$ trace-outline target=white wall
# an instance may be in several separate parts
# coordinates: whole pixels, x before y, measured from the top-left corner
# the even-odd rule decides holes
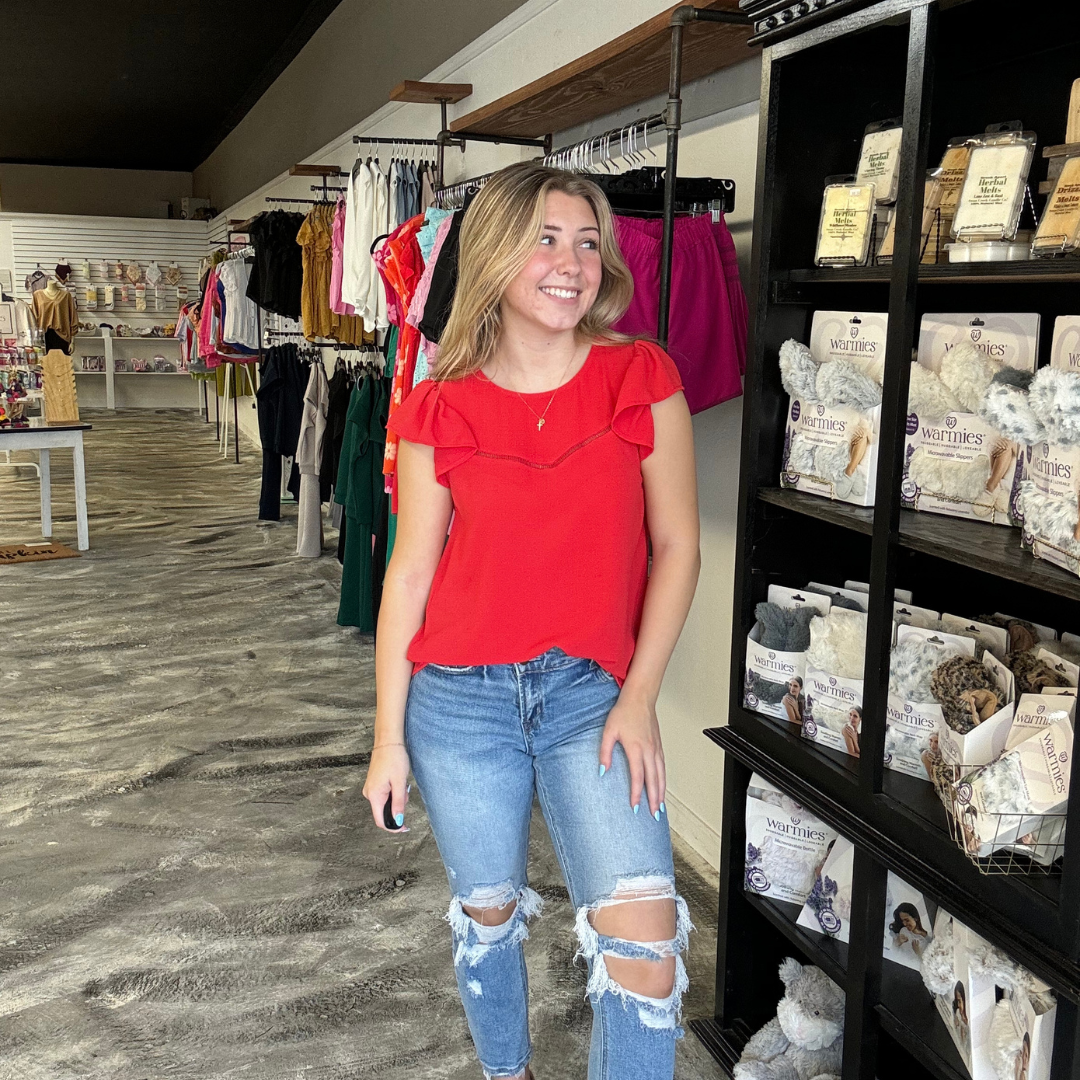
[[[722,784],[722,752],[701,734],[701,729],[726,723],[741,412],[741,397],[694,418],[702,525],[702,573],[695,602],[666,679],[659,704],[669,779],[668,807],[673,827],[714,866],[718,866]],[[474,94],[451,111],[451,117],[472,110],[601,45],[666,8],[659,0],[531,0],[426,77],[431,80],[473,82]],[[686,87],[679,174],[730,177],[737,181],[736,211],[728,218],[739,252],[744,281],[748,280],[755,169],[760,61],[754,58]],[[390,103],[310,158],[348,168],[356,155],[353,132],[375,135],[433,137],[439,118],[434,106]],[[447,182],[454,182],[534,155],[526,149],[471,143],[466,153],[447,150]],[[310,179],[282,176],[231,207],[223,217],[244,218],[267,208],[265,195],[309,195]],[[555,145],[564,145],[637,116],[659,111],[660,99],[656,98],[585,126],[556,134]],[[241,407],[242,425],[257,440],[255,411]],[[663,159],[662,139],[654,148]]]

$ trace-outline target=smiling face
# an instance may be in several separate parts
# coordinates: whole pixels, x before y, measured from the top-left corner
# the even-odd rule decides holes
[[[899,917],[901,922],[908,931],[915,932],[917,929],[917,925],[915,919],[909,914],[902,912]]]
[[[501,307],[505,326],[509,329],[516,322],[549,332],[564,332],[575,328],[594,303],[601,283],[603,268],[599,248],[599,230],[594,212],[585,198],[552,190],[545,199],[543,228],[536,250],[525,266],[510,283],[502,296]]]

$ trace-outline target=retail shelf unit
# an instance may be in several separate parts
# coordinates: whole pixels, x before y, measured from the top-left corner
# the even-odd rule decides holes
[[[968,1075],[917,974],[881,960],[887,871],[892,870],[1055,987],[1059,1002],[1051,1080],[1080,1076],[1080,797],[1072,800],[1064,859],[1058,875],[986,877],[950,840],[943,810],[929,784],[883,768],[893,586],[914,589],[915,603],[972,616],[985,610],[1007,611],[1062,630],[1080,631],[1080,580],[1021,553],[1017,530],[899,509],[909,362],[921,315],[927,311],[1036,311],[1042,314],[1041,362],[1047,361],[1054,316],[1080,313],[1079,263],[1063,261],[995,266],[919,266],[919,232],[924,170],[937,164],[949,138],[982,131],[991,122],[1021,119],[1043,145],[1063,143],[1071,83],[1080,73],[1080,10],[1063,3],[1037,23],[1021,17],[1010,0],[824,0],[811,4],[746,1],[764,50],[752,279],[752,357],[745,384],[729,725],[705,733],[726,750],[715,1017],[690,1026],[729,1070],[748,1034],[774,1015],[780,993],[776,961],[788,954],[820,965],[847,990],[843,1080],[935,1077],[957,1080]],[[876,508],[862,509],[778,488],[787,398],[780,381],[777,350],[787,337],[807,342],[812,314],[817,308],[889,311]],[[858,760],[803,741],[796,726],[748,712],[742,705],[745,637],[770,583],[842,582],[849,577],[870,582],[862,750]],[[764,775],[855,843],[851,937],[846,949],[795,925],[793,911],[744,892],[745,798],[752,771]],[[891,267],[827,271],[812,269],[824,178],[853,171],[866,123],[904,116],[895,257]]]

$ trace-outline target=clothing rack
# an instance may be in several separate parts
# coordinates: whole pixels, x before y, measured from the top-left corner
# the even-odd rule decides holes
[[[268,196],[264,198],[267,203],[295,203],[313,205],[317,205],[329,202],[329,199],[317,199],[292,197]],[[321,190],[321,187],[313,187],[313,190]]]

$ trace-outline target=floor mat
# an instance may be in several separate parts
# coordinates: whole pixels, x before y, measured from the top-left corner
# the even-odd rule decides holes
[[[0,546],[0,565],[25,562],[29,562],[81,557],[79,553],[63,544],[47,542],[48,543],[31,543]]]

